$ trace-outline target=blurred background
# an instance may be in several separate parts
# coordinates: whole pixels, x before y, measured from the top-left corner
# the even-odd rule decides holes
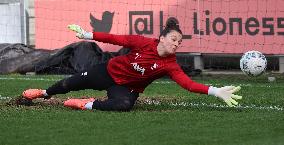
[[[178,58],[178,62],[188,74],[201,72],[208,73],[241,73],[239,65],[240,58],[244,52],[251,50],[256,50],[262,52],[268,59],[267,72],[272,73],[284,73],[284,0],[265,1],[263,0],[236,0],[232,1],[214,0],[142,0],[144,1],[132,0],[0,0],[0,74],[33,72],[49,73],[54,69],[53,73],[74,73],[105,59],[101,58],[93,62],[92,57],[109,56],[102,51],[109,52],[111,57],[117,55],[116,51],[125,52],[121,46],[117,46],[95,42],[82,41],[75,37],[75,34],[66,28],[68,24],[78,24],[88,31],[96,31],[117,34],[136,34],[158,38],[168,19],[173,19],[177,21],[183,32],[183,43],[177,54]],[[83,65],[77,58],[87,55],[83,53],[75,59],[73,53],[78,53],[76,48],[90,48],[86,52],[94,47],[98,50],[86,60]],[[65,67],[64,71],[59,69]],[[80,68],[76,67],[81,64]]]

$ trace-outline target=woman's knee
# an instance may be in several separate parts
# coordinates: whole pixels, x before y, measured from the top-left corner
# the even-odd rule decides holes
[[[128,98],[127,100],[123,100],[118,103],[115,108],[116,111],[129,111],[133,108],[134,104],[135,103],[132,103]]]
[[[132,103],[129,99],[109,99],[102,101],[98,100],[94,101],[93,106],[94,109],[105,111],[129,111],[133,108],[134,104],[133,101]]]

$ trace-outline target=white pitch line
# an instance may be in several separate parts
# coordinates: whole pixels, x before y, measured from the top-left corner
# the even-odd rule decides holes
[[[171,106],[175,106],[192,107],[202,107],[219,108],[232,108],[230,107],[225,105],[215,104],[198,103],[179,102],[171,102],[167,103],[164,103]],[[239,105],[234,108],[241,109],[249,109],[264,110],[268,110],[283,111],[284,109],[283,107],[279,106],[259,106],[252,104],[248,105]],[[159,101],[155,100],[146,100],[146,102],[143,102],[149,105],[159,105],[164,104]]]
[[[155,81],[152,83],[157,84],[176,84],[176,82],[172,81]],[[252,87],[256,87],[256,85],[254,84],[229,84],[232,85],[241,86]],[[275,86],[265,85],[257,85],[257,87],[261,87],[270,88]],[[213,86],[224,86],[224,84],[206,84],[204,85]],[[276,87],[284,87],[284,86],[279,86],[279,85]]]
[[[61,79],[53,79],[39,78],[19,78],[5,77],[0,77],[0,80],[20,80],[35,81],[57,81]]]
[[[0,94],[0,100],[8,100],[13,98],[10,97],[2,97]]]

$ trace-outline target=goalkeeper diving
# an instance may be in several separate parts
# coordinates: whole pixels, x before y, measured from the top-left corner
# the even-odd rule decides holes
[[[79,26],[74,24],[67,26],[70,30],[74,31],[79,39],[92,40],[122,46],[131,50],[129,54],[112,58],[106,62],[101,64],[98,64],[85,71],[59,81],[46,89],[31,89],[25,90],[22,94],[23,97],[30,100],[41,98],[49,99],[52,95],[63,94],[73,91],[88,89],[99,90],[106,90],[107,94],[107,100],[99,100],[95,98],[79,99],[69,99],[64,102],[64,106],[76,109],[85,110],[90,109],[108,111],[130,111],[133,107],[140,93],[143,93],[144,89],[155,80],[164,76],[168,76],[179,85],[190,92],[196,93],[207,94],[211,96],[215,96],[225,102],[230,107],[238,105],[237,99],[241,99],[243,98],[235,93],[241,89],[239,86],[227,86],[219,88],[212,86],[208,86],[194,81],[186,75],[176,61],[176,56],[175,54],[182,41],[182,32],[175,21],[168,21],[166,27],[161,33],[158,39],[145,37],[140,35],[117,35],[100,32],[87,32]]]

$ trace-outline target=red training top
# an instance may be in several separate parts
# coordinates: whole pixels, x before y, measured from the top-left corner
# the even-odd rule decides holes
[[[125,47],[131,49],[130,53],[126,55],[115,57],[110,60],[107,67],[108,72],[117,84],[126,86],[136,92],[142,93],[147,86],[153,81],[163,76],[167,75],[178,84],[185,89],[192,92],[207,94],[208,92],[208,86],[192,81],[183,71],[177,63],[175,55],[171,55],[166,57],[159,56],[157,51],[158,39],[148,38],[138,35],[115,35],[106,33],[98,32],[93,32],[93,39],[100,42],[108,43]]]

